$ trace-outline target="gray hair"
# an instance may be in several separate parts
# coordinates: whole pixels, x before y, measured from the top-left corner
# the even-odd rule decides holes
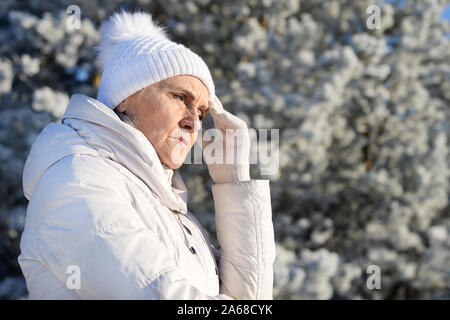
[[[124,113],[118,111],[117,108],[113,110],[119,118],[124,122],[128,124],[137,129],[136,125],[130,117]]]

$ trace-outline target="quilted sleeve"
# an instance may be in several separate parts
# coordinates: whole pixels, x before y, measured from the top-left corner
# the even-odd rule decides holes
[[[276,256],[269,184],[269,180],[252,180],[240,182],[217,184],[212,186],[215,208],[216,225],[217,235],[221,253],[220,263],[221,292],[236,299],[272,299],[273,285],[273,264]]]

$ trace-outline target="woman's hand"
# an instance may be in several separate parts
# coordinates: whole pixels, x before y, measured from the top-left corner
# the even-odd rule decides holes
[[[202,144],[203,153],[210,175],[215,183],[222,183],[242,181],[250,181],[250,167],[249,163],[250,149],[250,139],[247,124],[241,119],[225,110],[219,99],[215,96],[211,106],[210,113],[214,120],[216,130],[210,129],[203,133]],[[214,141],[210,141],[212,137],[214,137]]]

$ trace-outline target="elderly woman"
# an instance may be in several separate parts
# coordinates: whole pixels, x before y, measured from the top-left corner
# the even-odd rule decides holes
[[[98,51],[103,70],[97,99],[78,94],[73,95],[61,122],[48,124],[35,141],[26,162],[23,174],[23,191],[29,201],[25,226],[21,241],[20,266],[25,276],[30,299],[272,299],[275,249],[268,180],[251,180],[249,172],[249,138],[246,123],[225,110],[215,94],[213,81],[206,65],[200,57],[184,46],[170,41],[162,27],[154,23],[148,14],[119,12],[103,23]],[[228,152],[236,152],[233,162],[207,161],[209,173],[214,182],[212,187],[219,250],[212,246],[207,234],[193,214],[187,210],[187,191],[178,171],[197,138],[203,137],[200,122],[209,111],[217,128],[223,135],[223,160]],[[224,132],[228,130],[239,133],[230,139]]]

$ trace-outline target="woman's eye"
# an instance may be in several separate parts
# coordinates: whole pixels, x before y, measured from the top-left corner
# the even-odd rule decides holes
[[[184,102],[185,100],[185,99],[184,95],[178,94],[172,94],[173,98],[178,99],[179,99],[179,100]],[[199,109],[198,112],[199,110],[198,116],[199,114],[199,121],[202,121],[204,119],[204,115],[202,110]],[[188,107],[190,106],[186,105],[187,108],[190,108]]]
[[[184,101],[184,96],[178,94],[174,94],[173,97],[176,99],[180,99],[178,100]]]

